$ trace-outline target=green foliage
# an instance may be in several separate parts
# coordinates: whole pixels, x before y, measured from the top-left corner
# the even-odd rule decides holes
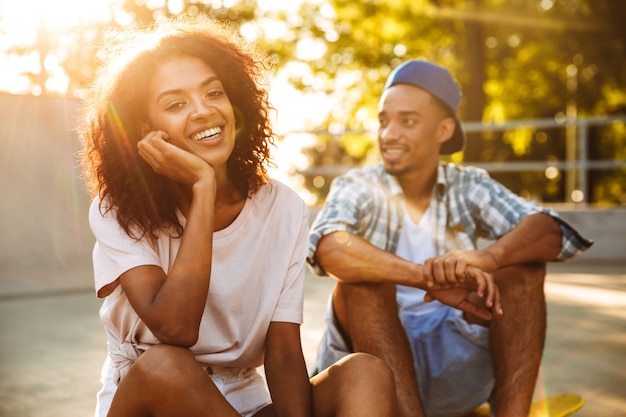
[[[518,129],[510,130],[504,133],[503,138],[503,143],[508,143],[511,147],[515,155],[519,157],[525,155],[531,147],[534,136],[535,129],[527,128]]]
[[[595,203],[601,206],[607,206],[626,205],[626,170],[623,169],[615,172],[592,172],[592,178],[596,180],[593,183],[593,194],[595,198]]]

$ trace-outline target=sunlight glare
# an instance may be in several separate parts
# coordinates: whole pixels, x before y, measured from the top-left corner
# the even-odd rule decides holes
[[[111,5],[120,1],[118,0],[57,0],[53,1],[45,0],[0,0],[1,20],[0,26],[9,42],[15,45],[29,45],[34,42],[37,28],[43,28],[49,31],[53,31],[73,26],[81,22],[101,22],[111,20]]]
[[[257,5],[259,8],[266,11],[273,10],[286,12],[287,14],[292,13],[296,13],[304,0],[293,0],[289,1],[281,0],[258,0]]]
[[[42,88],[38,85],[33,86],[28,74],[37,78],[45,69],[48,75],[46,82],[46,91],[63,94],[67,90],[69,79],[62,69],[57,57],[51,55],[40,57],[37,46],[45,49],[50,37],[60,36],[80,24],[105,23],[111,21],[114,8],[121,5],[122,0],[0,0],[0,90],[15,94],[27,94],[40,95]],[[30,53],[16,53],[11,50],[27,50],[33,47]]]

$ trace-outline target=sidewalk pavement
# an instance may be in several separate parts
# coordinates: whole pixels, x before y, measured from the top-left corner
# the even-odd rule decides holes
[[[87,417],[93,415],[95,394],[99,388],[99,371],[106,352],[106,340],[98,316],[99,300],[95,297],[90,279],[90,265],[81,265],[70,271],[0,271],[0,417]],[[587,403],[575,416],[580,417],[616,417],[626,415],[626,374],[623,367],[626,362],[626,264],[596,265],[574,261],[566,264],[550,264],[546,287],[548,306],[548,334],[540,381],[537,387],[537,397],[567,393],[580,393]],[[303,347],[308,366],[312,368],[317,344],[323,331],[323,311],[333,281],[307,275],[305,298],[305,322],[302,328]]]

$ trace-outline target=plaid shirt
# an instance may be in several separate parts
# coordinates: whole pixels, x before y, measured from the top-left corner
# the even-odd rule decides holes
[[[552,209],[542,207],[518,196],[493,179],[482,169],[439,163],[437,182],[430,202],[432,228],[436,251],[439,256],[453,249],[475,250],[479,238],[495,240],[509,232],[526,216],[537,213],[546,213],[554,217],[560,224],[563,238],[561,251],[554,261],[562,261],[570,259],[592,246],[592,242],[583,238]],[[317,274],[326,275],[315,259],[315,249],[322,236],[339,231],[346,231],[363,237],[376,246],[392,253],[396,251],[404,215],[402,191],[395,178],[385,172],[383,165],[354,169],[334,180],[324,207],[314,221],[310,235],[309,251],[307,260]]]

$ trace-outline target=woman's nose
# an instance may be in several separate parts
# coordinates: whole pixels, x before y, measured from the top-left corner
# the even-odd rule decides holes
[[[193,104],[191,115],[192,118],[203,118],[208,116],[215,112],[215,108],[204,100],[196,100]]]

